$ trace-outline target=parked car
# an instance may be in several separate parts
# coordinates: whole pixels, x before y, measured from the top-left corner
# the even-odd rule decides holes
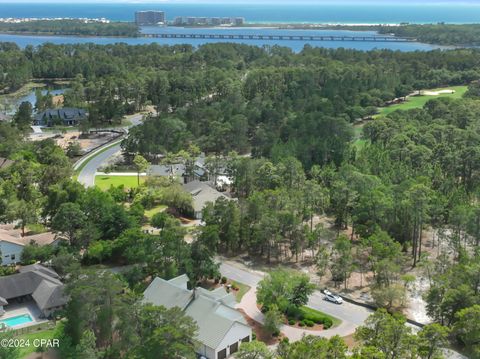
[[[324,294],[327,295],[331,295],[332,294],[329,290],[325,288],[323,291]]]
[[[326,300],[337,304],[341,304],[343,303],[343,299],[341,297],[330,292],[329,291],[327,295],[327,292],[324,298]]]

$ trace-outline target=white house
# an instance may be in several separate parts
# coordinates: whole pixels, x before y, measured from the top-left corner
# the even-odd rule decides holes
[[[197,353],[209,359],[225,359],[237,351],[241,343],[252,341],[252,331],[241,313],[234,308],[236,303],[235,297],[231,293],[227,293],[223,287],[210,291],[200,288],[193,290],[187,288],[188,277],[183,275],[167,281],[157,277],[144,292],[143,302],[168,308],[179,307],[189,316],[195,320],[198,326],[198,332],[195,340]]]

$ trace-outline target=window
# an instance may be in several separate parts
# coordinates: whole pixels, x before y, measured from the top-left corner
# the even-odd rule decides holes
[[[225,359],[227,356],[227,350],[226,348],[218,352],[217,359]]]
[[[230,355],[238,351],[238,343],[238,342],[231,345],[230,346]]]
[[[9,258],[11,256],[9,255],[5,255],[5,258]]]
[[[15,254],[12,254],[11,256],[11,260],[15,260],[16,257]]]
[[[240,341],[243,343],[249,342],[250,340],[250,336],[248,336],[244,338]]]

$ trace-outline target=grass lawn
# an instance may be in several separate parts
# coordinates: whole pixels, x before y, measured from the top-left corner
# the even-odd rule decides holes
[[[23,358],[36,351],[36,347],[32,344],[35,339],[59,339],[55,337],[57,328],[53,328],[51,329],[25,334],[15,337],[15,339],[25,340],[29,340],[31,346],[21,348],[19,354],[20,352],[19,358]],[[58,322],[57,325],[58,328]]]
[[[430,91],[434,92],[448,89],[455,90],[455,93],[451,94],[428,95],[424,96],[414,96],[409,98],[406,102],[399,104],[386,107],[380,108],[379,116],[384,116],[389,114],[397,110],[406,110],[418,108],[422,108],[428,101],[433,99],[447,97],[454,99],[457,99],[462,97],[469,88],[466,86],[451,86],[453,87],[424,90],[425,91]]]
[[[108,190],[113,184],[114,188],[123,184],[127,188],[136,188],[138,185],[137,176],[115,176],[103,175],[99,175],[95,177],[95,185],[99,187],[102,190]],[[140,178],[140,183],[143,183],[145,180],[145,175]]]
[[[236,286],[240,289],[239,290],[235,292],[235,295],[237,302],[240,302],[243,296],[250,290],[250,286],[246,285],[242,283],[231,280],[231,284]]]
[[[164,205],[160,205],[158,206],[148,210],[145,210],[145,215],[149,220],[156,214],[160,212],[161,212],[167,208],[168,207]]]
[[[341,324],[342,322],[341,320],[337,318],[309,307],[304,306],[300,307],[300,309],[301,313],[302,312],[305,317],[321,315],[322,316],[327,317],[331,319],[333,324],[332,327],[335,327]]]

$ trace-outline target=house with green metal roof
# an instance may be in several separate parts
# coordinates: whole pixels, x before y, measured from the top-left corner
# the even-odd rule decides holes
[[[188,289],[188,278],[185,274],[169,281],[156,277],[144,292],[143,302],[168,308],[179,307],[189,316],[195,320],[198,326],[198,331],[195,340],[198,354],[209,359],[224,359],[237,352],[241,343],[252,341],[252,331],[242,314],[235,309],[236,301],[232,293],[228,293],[223,286],[211,291],[202,288]]]

